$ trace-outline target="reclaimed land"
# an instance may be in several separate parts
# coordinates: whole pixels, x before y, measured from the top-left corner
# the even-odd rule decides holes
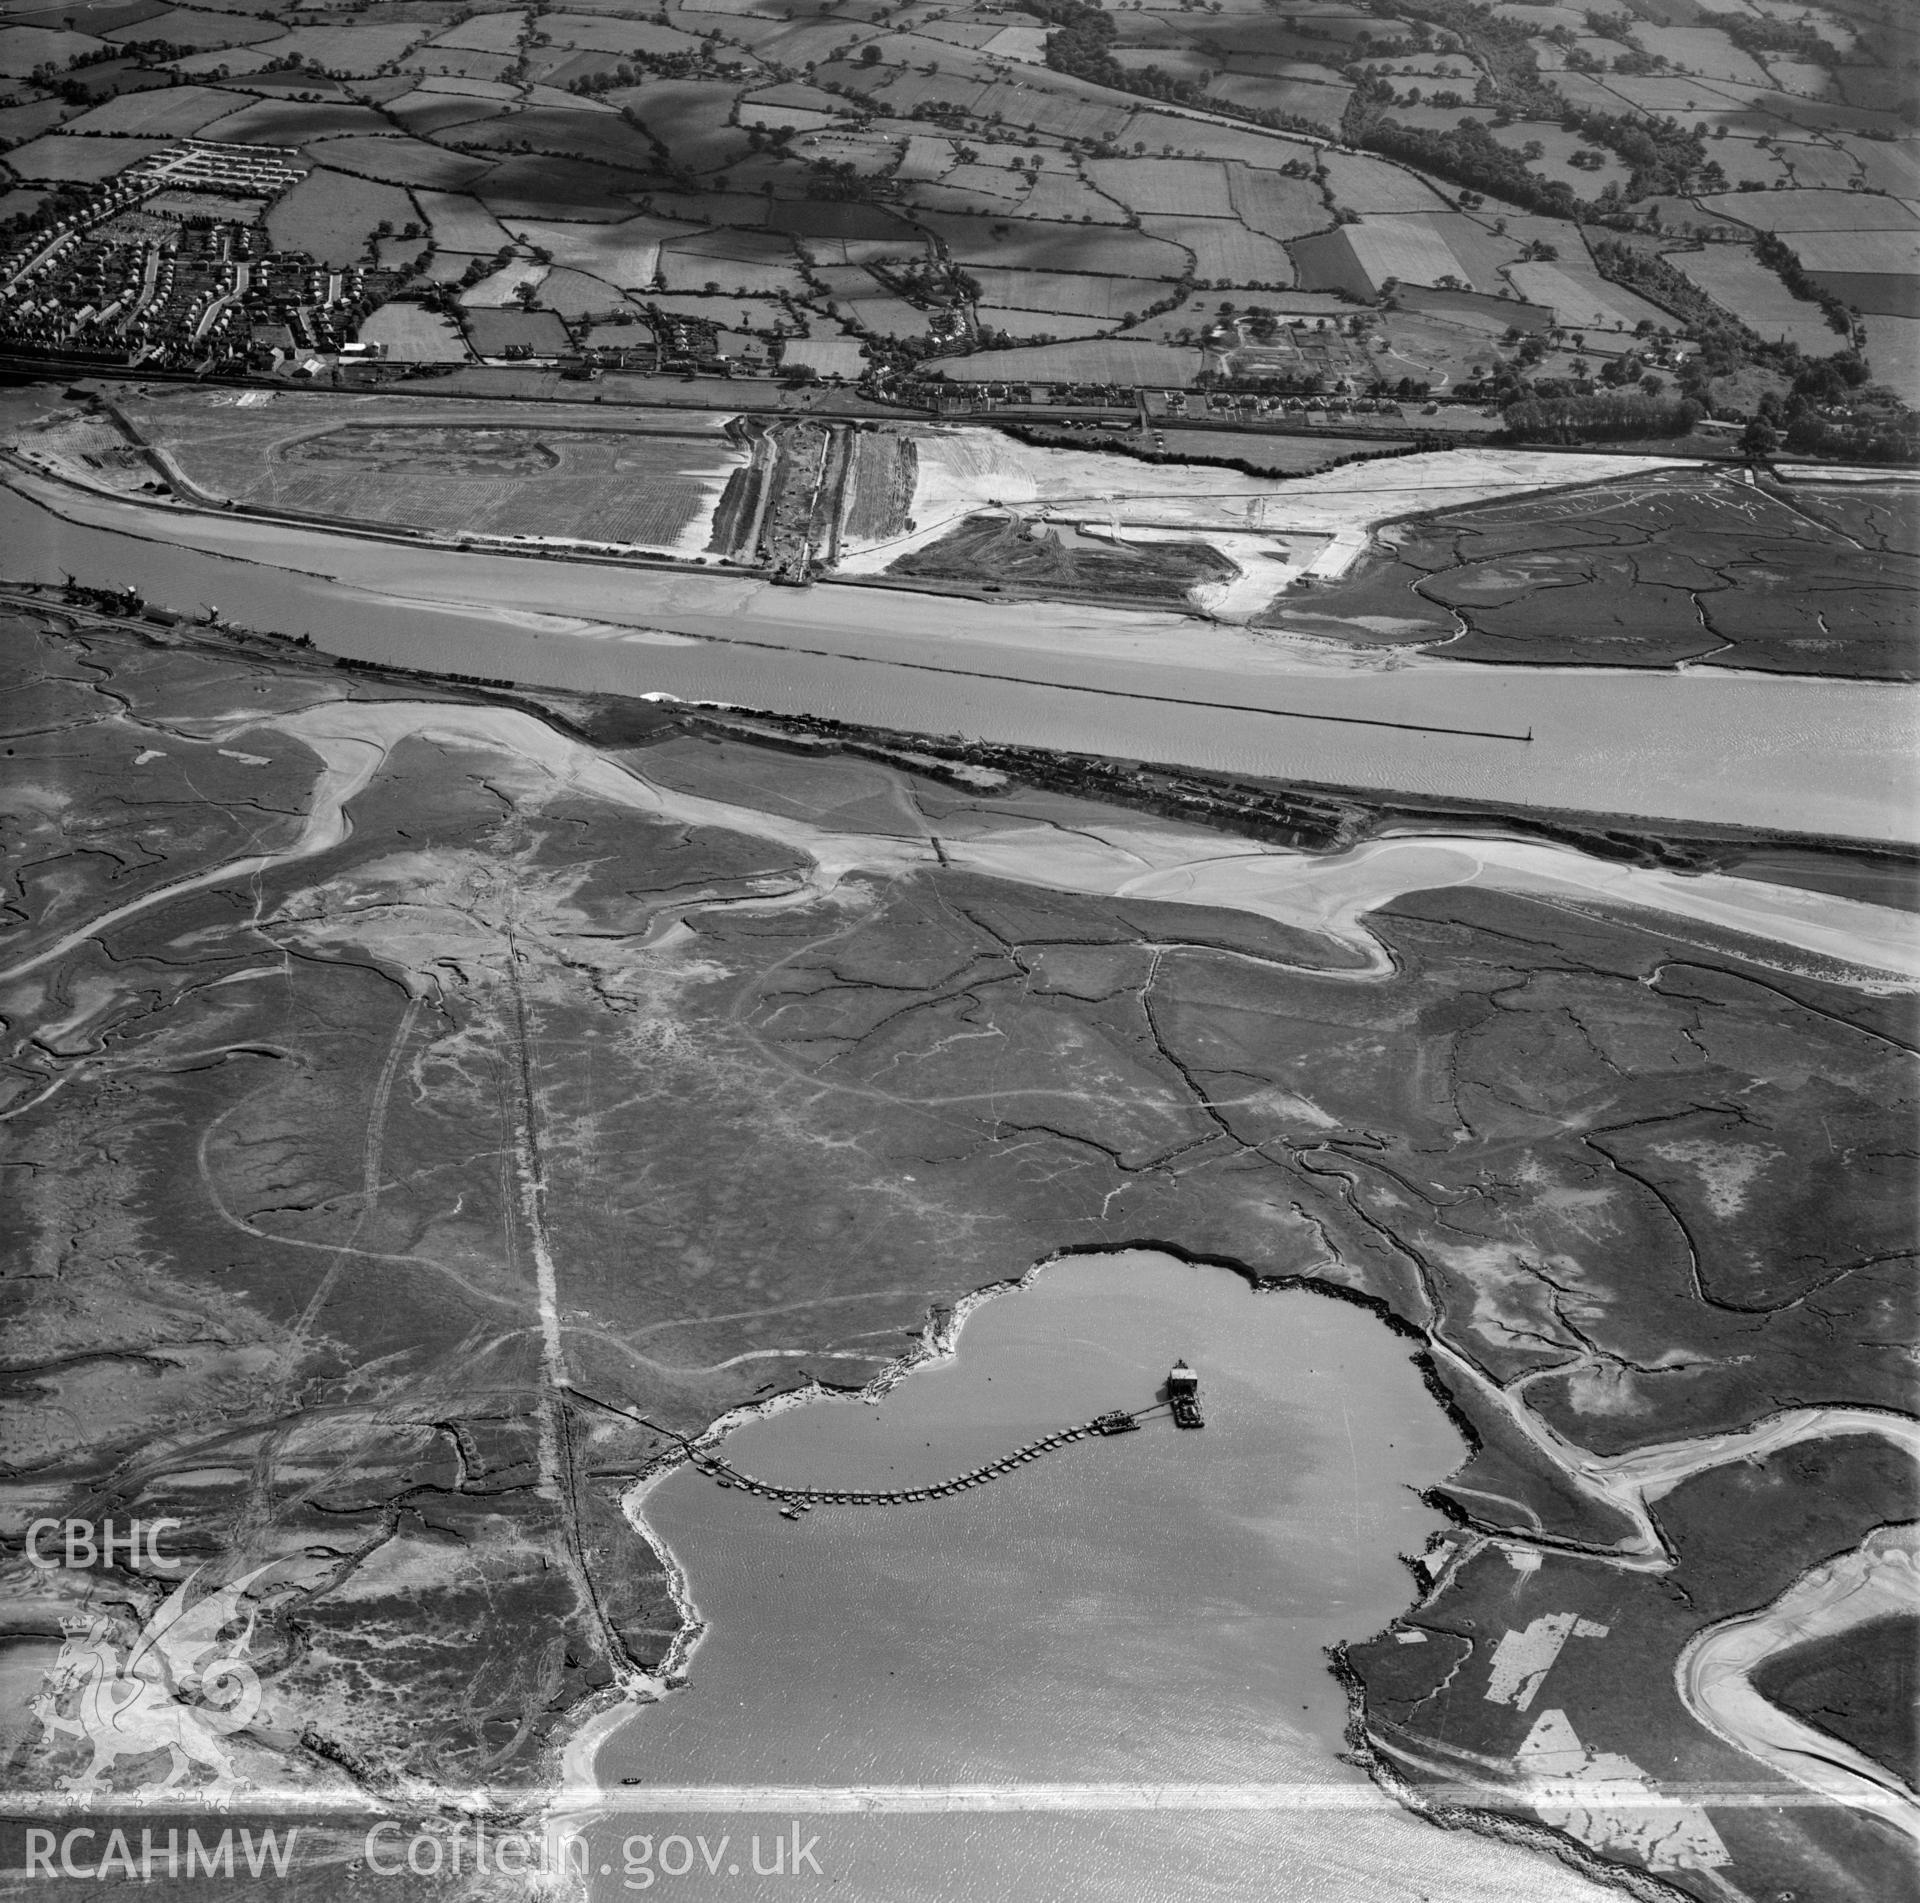
[[[281,643],[133,626],[51,608],[4,623],[12,776],[22,791],[0,1002],[13,1041],[4,1082],[18,1214],[4,1294],[18,1509],[184,1519],[192,1554],[237,1569],[275,1563],[251,1642],[276,1725],[230,1742],[248,1777],[412,1804],[421,1788],[482,1783],[534,1805],[572,1726],[672,1666],[680,1624],[672,1580],[620,1511],[621,1493],[730,1409],[831,1377],[857,1387],[922,1349],[931,1314],[1050,1255],[1144,1244],[1362,1301],[1411,1336],[1475,1452],[1438,1494],[1458,1519],[1397,1632],[1347,1649],[1357,1748],[1412,1802],[1689,1896],[1899,1894],[1909,1871],[1885,1829],[1844,1804],[1715,1807],[1755,1771],[1676,1695],[1674,1663],[1689,1640],[1913,1509],[1913,1463],[1878,1431],[1910,1404],[1913,1019],[1910,997],[1741,942],[1478,885],[1402,893],[1368,915],[1372,962],[1317,930],[1216,907],[1074,894],[948,864],[958,844],[1032,836],[1043,868],[1142,822],[1124,809],[972,762],[710,730],[688,711],[579,702],[541,719],[478,695],[320,663]],[[1526,1768],[1548,1715],[1605,1764],[1709,1793],[1679,1840],[1604,1806],[1570,1808]],[[1590,1477],[1677,1446],[1696,1462],[1646,1508]],[[23,1643],[47,1664],[74,1576],[50,1575]],[[79,1743],[49,1732],[28,1747],[36,1779],[77,1770]],[[1814,1409],[1798,1442],[1750,1448],[1745,1429]],[[1860,1708],[1837,1678],[1818,1693],[1831,1725]],[[1334,846],[1341,813],[1302,803]],[[1519,1654],[1546,1692],[1517,1700]]]
[[[1920,487],[1891,480],[1824,483],[1612,460],[1598,482],[1434,509],[1421,507],[1438,462],[1384,452],[1350,510],[1370,538],[1364,555],[1333,581],[1298,575],[1252,625],[1337,646],[1404,647],[1462,663],[1667,669],[1697,665],[1838,678],[1910,680],[1920,676]],[[694,430],[663,413],[633,424],[539,405],[494,404],[453,419],[445,407],[315,393],[250,410],[171,392],[104,404],[96,413],[44,406],[43,420],[8,433],[13,452],[63,461],[66,478],[97,484],[92,438],[102,420],[149,449],[179,495],[354,530],[523,538],[562,558],[574,542],[671,558],[705,549],[735,563],[794,566],[804,543],[814,573],[876,567],[887,539],[905,530],[920,449],[913,432],[852,431],[839,533],[780,511],[791,455],[816,470],[801,446],[819,424],[746,413]],[[1239,575],[1239,562],[1211,546],[1204,517],[1183,540],[1110,542],[1066,526],[1021,523],[983,502],[936,539],[895,558],[885,572],[838,575],[862,585],[1119,606],[1149,602],[1193,613],[1189,590]],[[1310,474],[1275,490],[1265,528],[1320,534],[1354,484]],[[1024,429],[971,432],[972,455],[1060,454],[1063,473],[1105,442],[1066,446]],[[1543,456],[1536,481],[1553,481],[1554,458]],[[1481,474],[1467,451],[1461,479]],[[1212,527],[1235,522],[1233,501]]]
[[[157,401],[137,399],[107,411],[167,458],[191,493],[230,498],[244,508],[290,513],[320,522],[419,530],[441,535],[514,535],[673,549],[692,532],[739,457],[723,431],[713,427],[635,429],[589,415],[510,405],[475,415],[367,399],[330,397],[239,411],[171,392]]]

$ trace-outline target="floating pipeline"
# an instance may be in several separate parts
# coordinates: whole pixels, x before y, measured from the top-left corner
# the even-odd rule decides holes
[[[722,1488],[739,1490],[777,1504],[783,1516],[795,1520],[818,1505],[900,1505],[951,1497],[1013,1472],[1038,1458],[1093,1435],[1112,1435],[1137,1430],[1143,1417],[1163,1410],[1157,1407],[1135,1411],[1111,1410],[1081,1425],[1051,1433],[967,1472],[924,1485],[893,1489],[844,1489],[799,1485],[780,1485],[759,1479],[714,1455],[692,1453],[692,1465]]]

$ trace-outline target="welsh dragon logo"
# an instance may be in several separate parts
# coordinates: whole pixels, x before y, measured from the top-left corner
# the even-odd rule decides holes
[[[251,1723],[262,1701],[258,1677],[246,1659],[259,1609],[240,1606],[248,1587],[270,1567],[262,1567],[218,1590],[194,1592],[200,1572],[188,1576],[142,1626],[110,1614],[91,1614],[62,1621],[66,1637],[43,1691],[29,1707],[41,1721],[45,1740],[71,1736],[91,1746],[93,1760],[64,1786],[74,1792],[96,1792],[120,1759],[170,1753],[170,1767],[154,1788],[174,1789],[194,1764],[214,1773],[203,1794],[217,1805],[228,1802],[239,1784],[225,1739]],[[221,1636],[235,1624],[243,1627],[231,1640]]]

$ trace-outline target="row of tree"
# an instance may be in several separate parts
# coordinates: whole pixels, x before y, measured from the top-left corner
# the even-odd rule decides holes
[[[1563,181],[1542,179],[1532,172],[1523,154],[1500,143],[1482,120],[1466,118],[1449,130],[1407,126],[1381,114],[1377,99],[1366,99],[1357,89],[1349,106],[1345,130],[1348,141],[1482,193],[1492,194],[1540,214],[1572,220],[1583,208],[1575,193]]]
[[[1502,413],[1511,440],[1570,444],[1595,440],[1635,440],[1688,434],[1705,415],[1704,406],[1692,398],[1652,395],[1638,389],[1602,391],[1581,395],[1545,396],[1535,394],[1509,404]]]
[[[1699,16],[1700,25],[1720,28],[1738,47],[1752,55],[1783,54],[1797,61],[1828,66],[1838,64],[1838,50],[1804,20],[1793,21],[1735,13],[1704,12]]]
[[[1081,0],[1021,0],[1025,10],[1056,27],[1046,42],[1046,61],[1049,67],[1095,84],[1176,103],[1198,104],[1205,96],[1202,88],[1152,65],[1136,69],[1122,66],[1111,54],[1118,30],[1112,18],[1100,7]]]
[[[1840,298],[1806,272],[1797,254],[1775,232],[1762,230],[1756,235],[1755,252],[1759,261],[1775,272],[1794,295],[1820,305],[1831,328],[1843,336],[1851,338],[1852,318],[1850,309]]]

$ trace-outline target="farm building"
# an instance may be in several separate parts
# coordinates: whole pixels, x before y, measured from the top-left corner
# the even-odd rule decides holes
[[[1341,292],[1368,302],[1378,297],[1389,282],[1433,287],[1448,278],[1465,285],[1469,276],[1446,242],[1419,219],[1388,217],[1373,217],[1289,244],[1303,287]]]

